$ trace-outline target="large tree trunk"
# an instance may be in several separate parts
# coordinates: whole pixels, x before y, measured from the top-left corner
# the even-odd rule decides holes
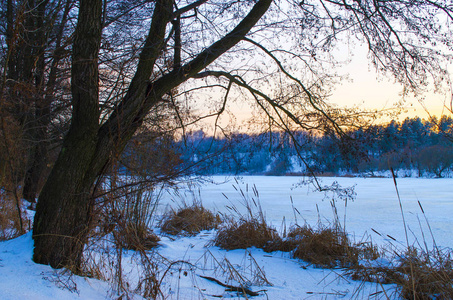
[[[75,34],[75,39],[73,47],[72,70],[71,76],[72,102],[73,110],[70,130],[65,137],[61,151],[53,169],[41,193],[35,217],[33,235],[35,243],[34,260],[39,263],[49,264],[53,267],[73,266],[77,269],[85,241],[87,226],[91,214],[89,196],[91,184],[95,177],[89,169],[96,147],[99,126],[98,79],[98,58],[102,29],[101,23],[102,11],[102,0],[80,0],[79,19]]]
[[[122,124],[115,124],[114,128],[99,131],[98,82],[97,57],[101,35],[101,17],[102,0],[81,0],[79,17],[73,49],[73,64],[72,73],[73,115],[70,130],[65,138],[61,152],[40,194],[35,217],[33,237],[35,242],[34,261],[56,267],[70,266],[76,270],[79,268],[83,247],[86,241],[93,205],[91,194],[94,183],[108,162],[113,153],[120,152],[135,130],[129,124],[134,121],[134,115],[121,121],[128,120],[129,125],[119,132],[118,127],[122,128]],[[161,5],[157,4],[148,38],[141,56],[137,71],[125,100],[130,103],[144,98],[148,80],[153,69],[155,58],[157,58],[164,40],[166,24],[171,16],[172,0],[163,0]]]
[[[149,83],[155,63],[165,43],[166,26],[173,18],[172,12],[173,0],[157,0],[155,7],[149,32],[139,59],[137,70],[126,95],[116,110],[100,128],[98,122],[97,91],[97,52],[99,45],[93,41],[89,43],[82,41],[82,36],[89,40],[95,37],[100,41],[100,17],[96,20],[100,13],[101,0],[81,0],[79,17],[73,49],[72,91],[73,95],[73,115],[71,127],[65,139],[62,150],[40,195],[35,216],[33,237],[35,242],[34,261],[56,267],[71,266],[78,271],[83,249],[87,236],[93,204],[91,193],[95,181],[109,163],[111,158],[121,153],[127,142],[141,125],[146,115],[152,107],[160,101],[164,95],[188,79],[194,76],[217,58],[239,42],[250,30],[267,10],[272,0],[259,0],[248,15],[231,32],[208,48],[187,64]],[[82,49],[92,49],[90,53],[83,53]],[[91,78],[96,78],[96,83],[87,81]]]

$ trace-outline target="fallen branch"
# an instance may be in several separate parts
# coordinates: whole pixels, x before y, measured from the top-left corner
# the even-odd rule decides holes
[[[199,275],[198,276],[205,279],[216,283],[226,288],[225,290],[227,291],[231,291],[240,292],[246,294],[250,296],[257,296],[260,294],[257,292],[251,291],[251,290],[245,287],[241,286],[234,286],[222,283],[222,282],[212,277]],[[266,290],[261,290],[264,291]]]

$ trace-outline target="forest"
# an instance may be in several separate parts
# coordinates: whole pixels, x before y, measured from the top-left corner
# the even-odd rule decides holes
[[[418,117],[407,118],[400,122],[392,121],[386,124],[374,125],[365,128],[349,129],[341,135],[334,131],[313,133],[306,131],[284,132],[269,132],[257,134],[233,133],[227,137],[215,138],[199,130],[178,138],[160,137],[158,142],[147,143],[144,133],[132,139],[123,155],[123,170],[134,169],[144,169],[156,174],[172,165],[173,172],[186,170],[199,175],[214,175],[218,174],[235,175],[241,174],[256,175],[337,175],[375,176],[391,169],[401,172],[402,176],[431,177],[451,176],[453,164],[453,118],[444,115],[439,119],[423,120]],[[166,153],[166,156],[160,156],[161,164],[157,158],[159,153]]]

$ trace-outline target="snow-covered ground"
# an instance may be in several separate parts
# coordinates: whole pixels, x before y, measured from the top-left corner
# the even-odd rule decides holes
[[[245,176],[239,178],[239,186],[232,177],[225,183],[225,177],[215,176],[212,181],[224,184],[206,184],[200,188],[202,204],[207,208],[223,212],[228,212],[227,206],[233,206],[245,212],[245,207],[241,203],[242,195],[235,189],[240,187],[245,193],[252,197],[251,187],[255,185],[259,195],[259,201],[266,216],[266,220],[271,223],[279,230],[284,216],[287,224],[294,223],[294,212],[292,208],[291,197],[294,207],[301,213],[296,215],[298,223],[302,225],[305,221],[314,226],[318,220],[317,206],[323,221],[332,221],[333,217],[331,202],[333,193],[313,192],[313,185],[299,185],[303,178],[299,177]],[[331,186],[333,182],[338,182],[341,187],[354,187],[356,195],[354,201],[348,200],[346,210],[344,201],[337,199],[335,205],[338,211],[338,215],[342,223],[346,217],[346,231],[360,240],[364,234],[369,234],[375,242],[382,244],[392,239],[386,238],[385,240],[371,230],[375,230],[384,236],[389,235],[405,246],[406,242],[404,227],[400,206],[394,183],[392,178],[327,178],[319,178],[322,186]],[[425,218],[426,216],[438,246],[453,248],[453,178],[434,179],[414,178],[397,178],[397,184],[406,224],[408,228],[410,244],[425,241],[432,245],[432,239]],[[418,202],[420,202],[425,214],[423,214]],[[250,192],[245,192],[247,184]]]
[[[48,266],[36,264],[31,260],[33,248],[33,244],[30,232],[13,240],[5,241],[0,243],[0,299],[5,300],[28,300],[81,299],[107,299],[108,291],[108,283],[92,279],[88,280],[82,277],[74,276],[69,280],[68,276],[60,275]]]
[[[290,259],[288,254],[279,252],[265,253],[259,249],[226,251],[213,247],[205,247],[215,233],[209,230],[194,237],[171,238],[163,236],[156,254],[156,260],[161,262],[162,291],[170,299],[197,299],[240,298],[236,293],[227,291],[217,283],[203,279],[200,275],[213,277],[225,282],[230,278],[236,278],[239,274],[252,283],[251,288],[261,294],[251,299],[386,299],[385,294],[380,292],[384,286],[389,297],[396,287],[354,281],[342,274],[342,270],[319,269],[297,260]],[[313,192],[311,187],[299,184],[301,177],[270,177],[250,176],[240,178],[238,184],[232,179],[226,183],[224,177],[212,177],[217,184],[205,184],[192,190],[205,207],[224,213],[231,213],[230,206],[245,212],[245,208],[242,204],[244,197],[235,189],[242,189],[246,197],[257,199],[252,191],[252,186],[256,186],[260,203],[268,221],[281,231],[284,216],[287,227],[295,222],[295,215],[299,224],[306,222],[315,225],[318,220],[318,209],[322,220],[327,223],[332,220],[331,194]],[[32,242],[30,233],[16,239],[0,243],[0,299],[116,299],[105,282],[73,276],[70,280],[65,274],[58,274],[49,267],[35,264],[31,261]],[[400,206],[392,178],[322,178],[322,185],[330,185],[337,180],[342,187],[355,186],[356,197],[354,201],[348,200],[345,213],[345,202],[337,198],[336,205],[341,222],[345,218],[346,229],[359,241],[365,233],[381,246],[391,240],[394,244],[406,244]],[[397,182],[410,242],[433,243],[425,219],[426,215],[438,246],[453,247],[452,235],[453,221],[453,179],[430,179],[400,178]],[[167,193],[162,200],[162,211],[168,203],[174,206],[184,198],[189,205],[192,200],[191,192],[186,192],[176,196]],[[131,260],[133,253],[129,251],[124,254],[124,262]],[[425,216],[421,211],[418,200],[424,208]],[[134,269],[127,274],[133,277]],[[228,283],[234,285],[236,281],[232,280]],[[295,213],[294,206],[301,214]],[[393,241],[387,235],[397,240]],[[382,235],[376,234],[373,229]]]

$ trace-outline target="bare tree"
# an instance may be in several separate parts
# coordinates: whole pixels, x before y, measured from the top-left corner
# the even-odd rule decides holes
[[[330,69],[334,59],[334,47],[353,39],[367,44],[372,61],[378,69],[393,75],[410,90],[415,91],[425,84],[429,75],[439,85],[446,74],[441,67],[442,52],[434,44],[441,43],[448,48],[450,29],[440,27],[444,20],[452,21],[452,7],[449,3],[432,1],[284,1],[261,0],[255,1],[185,1],[159,0],[143,3],[138,1],[120,14],[112,16],[109,9],[115,5],[123,5],[123,1],[80,0],[78,19],[72,46],[72,69],[71,76],[72,106],[71,126],[65,137],[60,154],[39,197],[34,225],[34,261],[56,267],[72,265],[77,269],[80,262],[93,210],[93,193],[97,180],[142,124],[149,111],[162,102],[171,102],[178,98],[189,99],[203,88],[224,93],[214,105],[212,116],[221,114],[232,97],[246,96],[240,100],[251,99],[267,114],[270,121],[286,129],[295,125],[310,129],[330,125],[340,131],[342,123],[349,123],[355,119],[332,107],[325,102],[330,87],[337,79]],[[115,54],[128,57],[122,67],[113,72],[125,74],[120,85],[111,84],[111,93],[106,93],[102,81]],[[149,25],[148,33],[142,35],[136,24],[128,24],[123,16],[139,11],[144,23]],[[117,37],[126,41],[115,50],[109,46]],[[175,118],[181,117],[176,109]]]
[[[64,93],[64,82],[69,72],[65,71],[64,60],[68,55],[69,37],[71,14],[74,4],[73,0],[61,1],[36,1],[32,0],[20,1],[7,0],[2,6],[2,20],[6,26],[0,29],[0,34],[5,37],[2,46],[3,59],[0,64],[3,68],[1,86],[1,109],[2,125],[1,132],[4,139],[8,139],[11,134],[8,129],[15,125],[19,134],[14,135],[15,143],[23,152],[24,166],[17,170],[17,188],[22,187],[23,197],[29,201],[34,202],[47,174],[46,170],[49,162],[48,153],[56,136],[50,134],[50,128],[54,119],[55,108],[60,106]]]

